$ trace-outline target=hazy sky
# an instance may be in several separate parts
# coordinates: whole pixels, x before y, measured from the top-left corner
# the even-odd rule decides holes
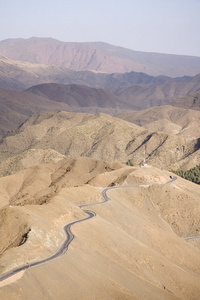
[[[33,36],[42,37],[52,37],[64,41],[84,42],[89,41],[103,41],[115,45],[141,51],[193,55],[200,56],[200,0],[69,0],[0,0],[0,40],[11,38],[28,38]]]

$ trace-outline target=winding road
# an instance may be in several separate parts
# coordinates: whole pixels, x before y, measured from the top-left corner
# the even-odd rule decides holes
[[[84,210],[83,208],[88,206],[92,206],[102,204],[107,202],[110,201],[109,197],[107,196],[107,192],[108,190],[124,188],[135,187],[137,187],[145,184],[136,184],[134,185],[118,186],[108,187],[104,189],[103,188],[102,195],[103,201],[101,202],[94,203],[90,204],[86,204],[79,206],[88,216],[86,218],[79,220],[75,221],[65,225],[63,229],[66,235],[66,239],[65,240],[57,252],[51,256],[45,259],[39,261],[24,265],[8,272],[0,276],[0,282],[1,282],[10,277],[22,271],[48,262],[55,259],[64,254],[67,250],[69,245],[72,241],[74,239],[74,235],[71,231],[71,226],[77,223],[83,222],[96,216],[97,215],[93,212],[88,210]],[[159,184],[151,184],[154,185],[159,185],[168,184],[178,179],[176,177],[172,177],[171,180],[165,183]],[[200,239],[200,237],[188,237],[183,239],[186,241],[186,242],[192,240],[196,239]]]

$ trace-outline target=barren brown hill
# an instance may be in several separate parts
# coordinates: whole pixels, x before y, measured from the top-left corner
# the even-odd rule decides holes
[[[125,162],[129,159],[133,160],[135,165],[141,164],[143,160],[143,156],[144,144],[146,147],[146,158],[150,164],[162,168],[171,168],[176,169],[182,166],[184,161],[184,168],[188,164],[194,166],[200,162],[199,147],[199,140],[193,140],[187,144],[185,139],[177,136],[159,132],[152,132],[131,123],[107,115],[101,114],[92,115],[88,114],[61,112],[55,113],[46,113],[32,116],[17,130],[12,132],[12,135],[8,135],[3,138],[0,143],[1,161],[8,159],[13,155],[20,154],[26,150],[31,149],[44,149],[42,150],[52,149],[66,156],[83,156],[106,160],[107,161],[117,161]]]
[[[198,88],[198,91],[194,93],[192,93],[184,97],[180,98],[176,100],[169,104],[177,107],[186,108],[184,109],[200,110],[200,92]]]
[[[133,71],[141,72],[156,76],[161,75],[165,75],[174,77],[188,75],[194,76],[200,72],[200,58],[180,55],[173,55],[154,53],[148,53],[135,51],[120,47],[113,46],[108,44],[99,42],[93,43],[68,43],[49,38],[32,38],[28,39],[11,39],[0,41],[0,54],[16,59],[33,63],[46,64],[55,65],[75,70],[94,70],[100,72],[115,73],[113,72],[122,73]]]
[[[134,110],[142,110],[154,106],[164,105],[173,102],[177,99],[181,97],[185,97],[187,95],[191,93],[197,92],[200,88],[200,74],[191,78],[184,77],[182,78],[170,79],[162,83],[145,85],[134,85],[118,89],[114,91],[114,95],[118,97],[126,106]],[[186,106],[183,108],[191,108]]]
[[[198,240],[187,242],[182,237],[198,236],[199,232],[200,196],[200,190],[199,186],[181,179],[168,184],[170,173],[153,168],[135,168],[83,158],[76,159],[72,158],[45,166],[40,165],[24,170],[17,174],[0,179],[1,195],[1,208],[0,213],[4,220],[0,228],[1,245],[3,252],[0,258],[1,274],[18,266],[49,257],[58,250],[65,238],[62,228],[65,224],[82,219],[87,216],[79,206],[102,201],[101,196],[102,187],[110,186],[118,184],[125,185],[140,183],[141,187],[129,187],[107,191],[110,202],[84,208],[96,212],[96,217],[75,225],[71,229],[75,237],[64,255],[48,263],[27,270],[15,275],[1,283],[0,296],[1,300],[49,299],[53,300],[60,299],[95,299],[158,300],[162,299],[171,300],[177,299],[186,300],[190,299],[198,300],[200,291],[200,253]],[[26,234],[26,240],[22,237]]]
[[[28,89],[27,92],[42,96],[54,101],[58,102],[62,102],[67,104],[73,110],[74,107],[89,107],[110,108],[121,108],[124,106],[120,102],[118,98],[107,92],[102,89],[97,89],[82,85],[74,85],[76,84],[68,85],[64,85],[53,83],[48,84],[44,84],[35,86]]]
[[[0,108],[1,106],[0,115],[0,135],[1,135],[8,131],[15,129],[30,116],[34,113],[38,113],[42,112],[62,110],[70,110],[69,106],[64,103],[59,103],[55,102],[43,97],[39,96],[26,92],[16,91],[14,90],[0,89]]]
[[[179,135],[188,139],[194,139],[200,138],[200,130],[199,132],[200,124],[200,112],[189,109],[180,108],[172,106],[163,106],[153,107],[142,111],[124,112],[116,116],[120,118],[138,125],[147,129],[151,131],[161,131],[165,132],[169,134],[174,134]]]

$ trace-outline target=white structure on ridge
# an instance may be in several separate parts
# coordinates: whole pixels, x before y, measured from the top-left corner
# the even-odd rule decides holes
[[[149,166],[146,162],[146,157],[145,159],[146,155],[146,147],[144,144],[144,157],[143,162],[141,166],[142,167],[149,167]]]

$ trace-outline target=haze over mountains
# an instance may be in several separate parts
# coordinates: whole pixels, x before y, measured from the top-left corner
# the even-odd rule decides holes
[[[170,169],[189,169],[200,164],[200,58],[194,57],[137,52],[103,43],[65,43],[52,39],[32,38],[27,40],[21,39],[11,39],[0,42],[0,238],[0,299],[5,300],[47,299],[51,300],[74,299],[179,300],[199,300],[200,288],[200,227],[200,187],[181,178],[176,179]],[[65,239],[63,229],[65,225],[80,220],[85,220],[72,226],[71,231],[75,237],[69,245],[67,252],[57,259],[33,268],[29,264],[49,257],[59,250]],[[23,265],[30,267],[3,281],[1,275]],[[102,192],[105,187],[113,188],[106,192],[111,201],[103,203]],[[88,220],[84,210],[93,211],[95,216]],[[148,166],[142,168],[144,157]],[[126,166],[126,162],[132,163],[134,167]]]
[[[16,60],[0,55],[0,87],[6,88],[17,89],[23,90],[35,85],[43,83],[49,83],[72,84],[77,84],[86,85],[97,88],[119,88],[133,84],[160,83],[170,78],[166,76],[154,76],[148,75],[144,73],[139,72],[113,73],[109,74],[107,73],[87,71],[76,71],[66,68],[50,65],[29,63],[27,62]]]
[[[146,97],[142,88],[136,93],[131,94],[127,87],[127,95],[124,90],[121,95],[117,96],[107,91],[100,89],[94,89],[89,87],[77,85],[44,84],[44,85],[35,86],[29,89],[25,92],[5,90],[6,89],[0,89],[0,100],[1,104],[0,119],[1,127],[0,134],[4,134],[8,131],[16,128],[31,115],[34,113],[49,111],[55,111],[62,110],[69,111],[94,113],[99,112],[107,113],[113,115],[132,109],[144,109],[148,107],[154,106],[159,103],[168,104],[182,108],[196,110],[200,110],[199,92],[193,93],[172,102],[166,101],[171,98],[166,97],[170,92],[170,90],[166,90],[166,94],[164,93],[160,94],[156,92],[149,96],[146,88]],[[158,130],[165,131],[163,126],[155,128]],[[169,106],[169,116],[172,112],[173,108]],[[188,112],[192,117],[193,111]],[[194,119],[196,117],[198,113],[194,113]],[[139,125],[143,124],[142,119]],[[150,111],[154,112],[154,107]],[[185,120],[185,125],[187,122],[187,117]],[[197,137],[197,134],[191,135]],[[159,120],[159,115],[157,115]]]
[[[3,54],[10,55],[16,58],[12,49],[16,49],[16,54],[23,62],[4,57],[1,58],[1,85],[11,88],[23,89],[23,85],[30,88],[23,92],[0,89],[1,111],[1,122],[0,134],[3,135],[7,132],[15,129],[34,113],[49,112],[56,112],[60,110],[91,113],[101,112],[115,115],[145,127],[151,131],[146,135],[151,137],[153,132],[161,131],[171,134],[181,135],[184,139],[180,142],[174,142],[182,145],[178,148],[182,149],[186,139],[194,140],[193,144],[177,158],[174,153],[173,163],[166,162],[159,156],[160,161],[158,165],[174,166],[175,162],[180,167],[187,167],[195,165],[198,161],[197,148],[199,135],[198,131],[199,117],[197,112],[187,111],[167,106],[157,109],[153,106],[167,104],[199,110],[198,91],[200,87],[200,75],[175,78],[164,76],[153,76],[142,73],[133,72],[127,73],[114,73],[110,74],[86,71],[76,71],[64,68],[61,62],[62,67],[49,65],[53,62],[47,59],[54,49],[54,59],[57,63],[56,56],[62,49],[70,60],[71,43],[67,44],[49,39],[37,39],[21,40],[2,40],[0,49],[3,49]],[[111,54],[115,48],[114,56],[119,55],[118,48],[112,47],[105,44],[97,43],[98,47],[105,52],[108,48]],[[127,110],[140,110],[150,108],[148,112],[128,113]],[[73,50],[82,46],[90,56],[90,51],[86,50],[89,45],[73,45]],[[78,155],[90,156],[87,147]],[[67,151],[52,148],[58,152],[58,155],[66,155]],[[159,145],[165,135],[161,139],[158,134],[153,134],[158,139],[155,145]],[[29,87],[32,82],[42,83],[49,82]],[[128,152],[124,155],[124,161],[130,158]],[[34,148],[29,145],[27,149],[23,147],[22,151]],[[101,152],[97,158],[105,159]],[[194,152],[196,159],[189,159]],[[4,167],[3,175],[7,173],[7,167]],[[119,159],[114,153],[112,159]],[[141,164],[141,158],[134,161]],[[15,130],[8,135],[16,135]],[[80,51],[81,58],[85,59],[84,55]],[[41,146],[43,152],[48,148]],[[38,64],[25,62],[29,60]],[[126,145],[130,142],[131,138],[126,141]],[[42,65],[38,62],[48,63]],[[60,84],[63,82],[71,84]],[[51,126],[57,128],[56,124]]]
[[[194,76],[200,72],[200,58],[187,56],[139,52],[99,42],[93,43],[68,43],[49,38],[36,38],[35,37],[28,39],[11,39],[0,41],[0,54],[7,56],[11,58],[32,63],[42,64],[55,65],[75,70],[94,70],[94,71],[110,73],[116,72],[123,73],[132,71],[141,72],[156,76],[161,75],[165,75],[174,77],[188,75]]]
[[[175,81],[168,81],[156,84],[137,84],[129,86],[125,88],[117,89],[112,89],[92,88],[87,86],[77,85],[45,84],[31,87],[25,92],[13,91],[6,89],[0,89],[0,100],[1,104],[0,119],[1,126],[0,130],[0,134],[4,134],[5,132],[16,128],[28,117],[34,113],[49,111],[56,111],[61,110],[93,113],[98,112],[107,113],[113,115],[119,113],[120,111],[144,109],[153,106],[164,104],[170,104],[170,105],[198,110],[200,109],[199,92],[189,93],[200,89],[200,78],[199,75],[188,80],[182,79]],[[187,98],[182,97],[183,95]]]
[[[174,143],[182,145],[176,147],[181,149],[188,139],[194,140],[188,150],[184,150],[178,160],[174,158],[167,166],[173,166],[177,162],[179,167],[194,165],[198,158],[188,163],[193,153],[197,154],[199,133],[198,132],[199,117],[198,112],[186,111],[182,108],[199,109],[200,75],[171,78],[167,76],[154,76],[136,72],[110,74],[87,71],[77,71],[66,68],[69,59],[74,59],[74,69],[84,69],[83,65],[92,53],[95,60],[90,59],[93,66],[100,50],[107,57],[109,49],[109,57],[117,58],[114,64],[118,64],[118,59],[126,56],[127,60],[137,56],[139,63],[143,53],[140,57],[133,51],[101,43],[63,43],[52,39],[32,38],[27,40],[19,39],[7,40],[0,42],[0,53],[12,56],[15,60],[1,56],[1,84],[9,89],[0,89],[1,111],[1,122],[0,134],[5,135],[7,131],[12,131],[9,135],[15,136],[17,127],[34,113],[49,112],[55,112],[63,110],[68,111],[91,113],[101,112],[116,115],[150,130],[147,136],[153,136],[158,138],[156,145],[163,139],[151,132],[159,131],[183,136],[183,141]],[[41,83],[30,87],[24,91],[15,91],[10,89],[27,87],[33,82]],[[79,155],[90,156],[87,147]],[[62,155],[66,155],[67,150],[53,149]],[[127,111],[149,109],[145,112],[129,112]],[[167,69],[171,69],[170,56]],[[23,148],[22,151],[34,148],[29,145],[27,149]],[[96,53],[91,52],[96,44]],[[104,117],[106,122],[110,123],[109,118]],[[150,53],[149,59],[153,64],[153,60]],[[161,157],[159,166],[164,164]],[[101,153],[98,158],[105,159]],[[79,65],[78,65],[75,58],[79,58]],[[162,107],[164,103],[171,106]],[[124,157],[130,158],[127,152]],[[59,66],[51,66],[53,62]],[[125,142],[127,146],[131,138]],[[180,109],[172,108],[179,105]],[[187,156],[187,162],[182,162]],[[154,108],[158,104],[161,108]],[[2,141],[2,146],[7,138]],[[46,147],[40,148],[47,151]],[[120,62],[120,67],[124,64]],[[57,127],[52,124],[52,128]],[[114,159],[119,157],[114,155]],[[38,63],[47,63],[42,65]]]

